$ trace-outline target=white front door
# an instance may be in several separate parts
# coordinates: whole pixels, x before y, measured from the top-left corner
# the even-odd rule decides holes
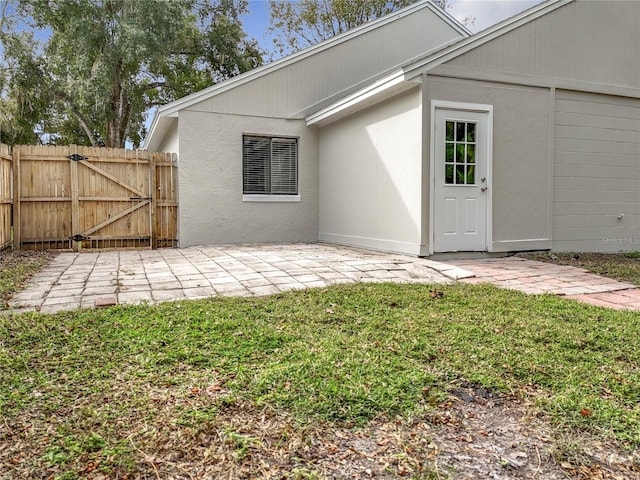
[[[434,181],[433,213],[434,217],[434,252],[477,251],[486,251],[488,246],[487,211],[490,185],[488,168],[490,151],[490,111],[470,111],[435,107],[435,114],[433,143]]]

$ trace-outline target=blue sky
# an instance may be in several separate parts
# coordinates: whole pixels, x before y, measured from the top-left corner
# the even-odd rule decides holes
[[[516,14],[536,4],[541,3],[542,0],[452,0],[452,7],[448,12],[461,21],[469,16],[475,17],[475,23],[467,27],[475,33]],[[270,51],[272,38],[267,31],[269,24],[269,0],[249,0],[249,14],[242,17],[245,30],[250,36],[256,39],[264,50]]]

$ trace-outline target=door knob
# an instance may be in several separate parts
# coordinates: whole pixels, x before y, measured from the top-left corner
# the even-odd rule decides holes
[[[489,188],[487,187],[481,187],[481,191],[484,192]]]
[[[482,177],[481,180],[483,182],[487,181],[486,180],[486,177]]]

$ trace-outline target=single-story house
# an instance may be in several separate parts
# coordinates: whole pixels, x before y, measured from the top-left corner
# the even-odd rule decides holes
[[[605,251],[640,250],[640,1],[549,0],[475,35],[429,1],[425,0],[297,53],[161,107],[155,114],[145,148],[179,153],[179,245],[224,243],[321,241],[421,256],[442,252],[465,251],[503,252],[548,249],[558,251]]]

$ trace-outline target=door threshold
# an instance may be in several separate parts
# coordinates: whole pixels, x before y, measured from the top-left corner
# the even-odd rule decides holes
[[[438,261],[457,260],[469,260],[482,259],[501,258],[511,256],[513,256],[513,252],[479,252],[471,251],[467,252],[461,251],[463,252],[441,252],[430,255],[427,258]]]

